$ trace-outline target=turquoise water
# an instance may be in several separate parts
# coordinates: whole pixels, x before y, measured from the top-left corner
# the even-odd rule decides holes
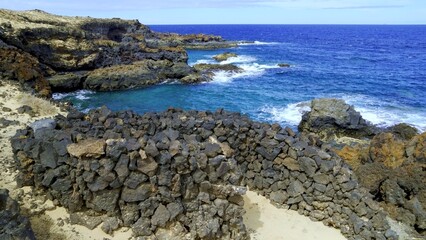
[[[425,132],[426,125],[426,26],[393,26],[273,25],[185,25],[183,26],[151,26],[156,31],[187,33],[204,33],[221,35],[230,40],[243,40],[256,41],[252,44],[241,44],[238,48],[209,51],[188,51],[190,59],[189,64],[214,62],[211,57],[225,51],[236,52],[239,56],[228,61],[243,68],[246,72],[238,74],[217,73],[213,82],[196,85],[166,84],[136,90],[102,93],[83,91],[65,94],[56,94],[54,98],[71,100],[79,109],[84,110],[105,105],[115,110],[131,109],[140,113],[151,111],[162,111],[170,107],[177,107],[185,109],[212,110],[219,108],[245,113],[258,120],[278,123],[295,127],[300,120],[303,111],[307,110],[305,102],[317,97],[330,97],[341,98],[353,105],[368,120],[381,126],[387,126],[400,122],[407,122]],[[278,68],[278,63],[288,63],[293,65],[289,68]]]

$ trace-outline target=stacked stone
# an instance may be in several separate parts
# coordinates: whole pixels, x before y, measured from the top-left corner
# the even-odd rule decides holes
[[[248,151],[249,155],[245,157],[246,162],[241,165],[245,169],[245,179],[247,186],[265,196],[279,207],[285,208],[297,211],[301,214],[307,216],[316,221],[323,221],[326,225],[340,228],[341,232],[349,239],[376,239],[397,238],[396,233],[389,229],[386,219],[386,215],[380,208],[378,203],[373,200],[373,196],[365,189],[359,186],[358,181],[350,168],[339,158],[333,153],[327,150],[327,146],[317,139],[301,139],[289,128],[278,131],[272,131],[268,129],[261,130],[263,138],[253,145],[253,148]]]
[[[17,239],[28,240],[34,240],[35,236],[32,230],[29,219],[25,217],[20,214],[20,208],[18,202],[9,197],[9,192],[5,189],[0,189],[0,239],[9,240]]]
[[[340,229],[349,239],[381,239],[392,238],[395,234],[390,230],[385,220],[386,215],[381,211],[368,192],[359,186],[357,180],[350,169],[318,139],[298,137],[290,128],[255,122],[245,116],[220,110],[214,112],[185,111],[174,109],[161,113],[148,113],[141,116],[128,111],[114,113],[104,107],[90,112],[86,115],[78,112],[71,112],[67,118],[58,116],[55,121],[38,123],[27,129],[19,132],[11,141],[20,171],[18,182],[46,189],[50,197],[57,200],[72,212],[91,210],[114,217],[104,229],[109,232],[120,226],[132,226],[135,236],[151,236],[159,228],[166,228],[175,223],[192,238],[244,239],[248,236],[242,220],[244,185],[266,197],[279,206],[289,208]]]
[[[191,238],[214,239],[246,239],[247,235],[242,219],[244,213],[242,196],[246,190],[241,186],[242,175],[234,158],[229,152],[230,148],[211,137],[216,123],[211,116],[204,113],[185,113],[172,110],[162,114],[147,114],[141,117],[130,112],[111,113],[106,107],[85,115],[77,112],[69,114],[67,118],[59,117],[55,121],[47,120],[35,124],[30,128],[19,132],[12,142],[21,173],[18,178],[18,185],[32,185],[46,190],[49,197],[56,200],[72,212],[92,210],[97,213],[103,213],[116,218],[120,226],[131,226],[136,236],[148,236],[154,234],[157,228],[167,228],[172,223],[181,224]],[[117,224],[108,224],[114,227],[105,226],[104,229],[108,232],[117,228]],[[72,222],[79,222],[79,214],[72,214]]]

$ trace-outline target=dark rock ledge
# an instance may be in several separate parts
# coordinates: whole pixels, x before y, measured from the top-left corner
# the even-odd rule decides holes
[[[311,136],[307,137],[296,135],[291,129],[264,123],[255,122],[242,115],[221,110],[214,112],[186,111],[171,108],[167,112],[138,115],[130,111],[113,112],[104,107],[86,114],[71,112],[67,118],[59,116],[55,119],[56,124],[45,128],[36,129],[29,128],[19,131],[12,140],[13,150],[20,173],[17,180],[19,185],[31,185],[46,192],[48,197],[57,201],[66,208],[77,222],[89,215],[94,226],[100,223],[96,218],[106,214],[109,218],[102,217],[104,231],[109,232],[121,226],[131,226],[136,236],[152,236],[163,228],[179,229],[179,233],[191,238],[208,239],[247,239],[248,235],[243,222],[243,195],[247,187],[265,196],[278,206],[294,210],[313,219],[340,229],[348,239],[397,239],[397,234],[391,230],[386,219],[387,213],[383,211],[368,190],[360,186],[358,179],[349,167],[319,139]]]

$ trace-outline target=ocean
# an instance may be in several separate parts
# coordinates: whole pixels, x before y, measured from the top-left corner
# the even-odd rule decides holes
[[[199,50],[189,50],[189,64],[204,63],[215,63],[211,56],[228,51],[239,55],[224,62],[237,65],[244,69],[244,73],[234,73],[218,72],[212,82],[195,85],[165,84],[134,90],[98,93],[84,90],[65,94],[55,94],[54,98],[72,101],[78,109],[86,111],[104,105],[114,110],[130,109],[140,113],[165,110],[170,107],[200,110],[214,110],[221,108],[249,115],[252,119],[269,122],[277,122],[282,125],[296,128],[304,111],[308,111],[307,102],[315,98],[339,98],[354,106],[371,123],[384,127],[401,122],[409,123],[422,131],[426,131],[426,26],[350,25],[163,25],[150,27],[156,32],[174,32],[183,34],[202,33],[220,35],[229,40],[254,42],[246,44],[240,44],[238,48],[203,51]],[[290,68],[278,68],[279,63],[290,63]]]

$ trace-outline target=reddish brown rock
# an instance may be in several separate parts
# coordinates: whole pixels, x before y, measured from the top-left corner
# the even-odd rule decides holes
[[[405,155],[405,143],[402,141],[397,139],[393,134],[389,133],[380,133],[373,138],[370,144],[369,153],[371,160],[375,162],[381,162],[386,166],[392,168],[396,168],[400,166],[404,163],[406,159],[404,155]]]

